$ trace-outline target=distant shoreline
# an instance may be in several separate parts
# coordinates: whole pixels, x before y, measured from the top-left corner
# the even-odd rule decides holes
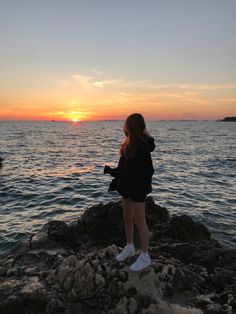
[[[42,122],[61,123],[66,123],[77,124],[86,122],[86,123],[109,122],[124,122],[125,120],[126,119],[120,120],[122,119],[100,120],[85,120],[76,122],[65,120],[1,120],[0,118],[0,123],[3,122]],[[222,121],[224,122],[227,117],[223,119],[168,119],[150,120],[146,119],[147,122],[163,122],[161,121],[168,122],[172,122],[170,121],[179,122],[217,122]],[[236,116],[235,118],[234,116],[235,120],[232,121],[236,121]]]
[[[231,116],[233,117],[226,117],[219,121],[224,122],[236,122],[236,116]]]

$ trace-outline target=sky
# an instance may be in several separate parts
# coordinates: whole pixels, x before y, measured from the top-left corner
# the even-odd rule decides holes
[[[86,120],[123,119],[132,112],[141,112],[147,120],[216,119],[236,114],[236,0],[74,0],[0,0],[0,120]]]

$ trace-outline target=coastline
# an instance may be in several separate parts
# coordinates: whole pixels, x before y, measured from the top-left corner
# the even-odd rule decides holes
[[[166,208],[156,205],[151,196],[147,198],[146,214],[150,235],[150,246],[149,251],[152,262],[151,266],[140,272],[132,272],[127,268],[137,257],[140,249],[138,234],[135,228],[134,243],[137,250],[136,254],[123,263],[115,262],[114,257],[126,243],[122,217],[122,210],[120,201],[114,201],[104,204],[100,203],[87,208],[76,224],[67,224],[62,221],[51,221],[43,226],[38,232],[19,244],[7,255],[0,257],[0,310],[1,314],[22,312],[22,314],[65,313],[141,313],[146,314],[163,313],[168,314],[213,313],[236,313],[236,249],[227,249],[218,241],[212,238],[208,229],[200,223],[194,222],[191,217],[186,215],[176,216],[171,216]]]

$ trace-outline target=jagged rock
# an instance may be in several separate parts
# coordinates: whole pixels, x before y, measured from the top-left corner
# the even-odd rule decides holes
[[[185,215],[170,218],[167,210],[155,204],[152,198],[148,198],[146,206],[147,223],[152,237],[151,244],[149,249],[152,262],[151,266],[140,272],[132,272],[129,267],[137,257],[139,252],[122,263],[116,261],[115,256],[122,248],[125,243],[125,234],[123,224],[123,215],[120,201],[106,204],[98,204],[87,209],[77,223],[69,225],[58,221],[53,221],[43,226],[41,230],[30,238],[30,246],[22,245],[12,251],[10,255],[1,258],[0,265],[0,314],[78,314],[114,314],[119,313],[148,314],[187,314],[236,313],[236,250],[223,248],[220,243],[211,238],[208,230],[201,224],[195,222],[189,217]]]
[[[34,267],[30,267],[26,269],[25,270],[25,275],[29,276],[33,276],[37,274],[37,267],[36,266]]]
[[[1,296],[0,303],[0,313],[3,314],[20,313],[24,314],[29,313],[44,313],[46,306],[47,302],[46,291],[43,285],[39,280],[38,277],[31,277],[30,280],[26,281],[24,279],[20,280],[16,280],[12,279],[1,282],[0,295]]]
[[[168,304],[163,302],[160,304],[151,304],[148,308],[141,311],[141,314],[203,314],[203,312],[201,310],[188,307],[183,307],[176,304]]]
[[[190,242],[199,241],[210,240],[211,235],[209,231],[205,226],[200,223],[196,222],[194,222],[190,216],[184,215],[179,216],[173,215],[165,233],[165,236],[172,238],[170,239],[178,240],[184,242]]]
[[[103,205],[102,203],[93,206],[87,209],[78,221],[78,224],[76,230],[77,238],[80,242],[89,244],[94,245],[99,245],[104,247],[113,243],[123,246],[125,243],[124,234],[123,217],[121,203],[120,201],[116,202],[111,202],[107,204]]]
[[[164,256],[171,256],[176,258],[180,260],[185,263],[189,263],[191,260],[191,258],[192,254],[196,252],[196,245],[189,243],[169,243],[171,244],[166,243],[162,243],[157,247],[156,251]]]
[[[75,240],[76,239],[73,235],[72,229],[68,227],[68,225],[64,222],[54,220],[56,221],[51,221],[44,225],[40,231],[34,235],[30,237],[30,240],[29,245],[30,249],[44,248],[48,248],[63,247],[72,248],[76,246],[77,244]]]
[[[207,314],[218,314],[216,313],[220,314],[224,313],[224,312],[220,304],[211,304],[207,305],[205,312]]]
[[[78,221],[77,225],[67,225],[66,223],[58,221],[52,221],[44,225],[40,231],[30,237],[29,244],[30,249],[49,248],[66,248],[77,249],[81,246],[102,248],[110,245],[113,243],[121,247],[126,244],[123,216],[121,201],[116,201],[105,204],[101,203],[90,207],[85,211]],[[210,234],[207,228],[201,224],[193,221],[190,217],[185,215],[179,216],[174,216],[170,219],[169,213],[166,208],[156,205],[152,197],[148,197],[146,203],[146,215],[147,223],[150,233],[150,241],[151,245],[155,245],[160,241],[165,242],[166,240],[188,242],[210,240]],[[138,232],[136,226],[134,228],[134,243],[136,248],[140,248],[140,242]]]
[[[5,267],[1,267],[0,265],[0,276],[4,275],[6,272],[6,268]]]
[[[116,245],[112,244],[114,245],[109,246],[106,248],[105,248],[104,252],[107,257],[111,257],[117,255],[119,252]]]
[[[107,246],[112,243],[114,243],[119,246],[124,246],[126,243],[125,236],[124,238],[125,232],[123,222],[123,210],[122,212],[121,200],[116,202],[111,202],[104,205],[101,203],[92,207],[88,208],[78,221],[78,224],[76,229],[77,239],[81,242],[91,243],[93,245]],[[150,234],[157,228],[159,223],[167,222],[169,219],[169,214],[166,208],[156,205],[152,197],[148,197],[146,203],[146,214],[147,224],[150,229]],[[140,247],[139,236],[135,225],[134,236],[134,243],[136,247]]]
[[[6,276],[17,276],[18,274],[18,270],[15,268],[9,268],[11,269],[7,270],[6,274],[8,275]]]
[[[170,217],[168,210],[164,207],[162,207],[156,204],[155,203],[153,198],[149,196],[146,201],[146,214],[147,224],[151,226],[155,225],[157,223],[164,223],[169,221]]]

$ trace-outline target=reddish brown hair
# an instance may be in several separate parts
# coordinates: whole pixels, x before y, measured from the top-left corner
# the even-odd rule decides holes
[[[139,113],[134,113],[130,115],[129,115],[126,120],[124,126],[124,131],[126,135],[126,137],[120,148],[120,154],[122,154],[127,158],[132,158],[134,157],[139,144],[142,142],[147,145],[147,137],[151,137],[149,133],[146,128],[146,124],[143,116]]]

